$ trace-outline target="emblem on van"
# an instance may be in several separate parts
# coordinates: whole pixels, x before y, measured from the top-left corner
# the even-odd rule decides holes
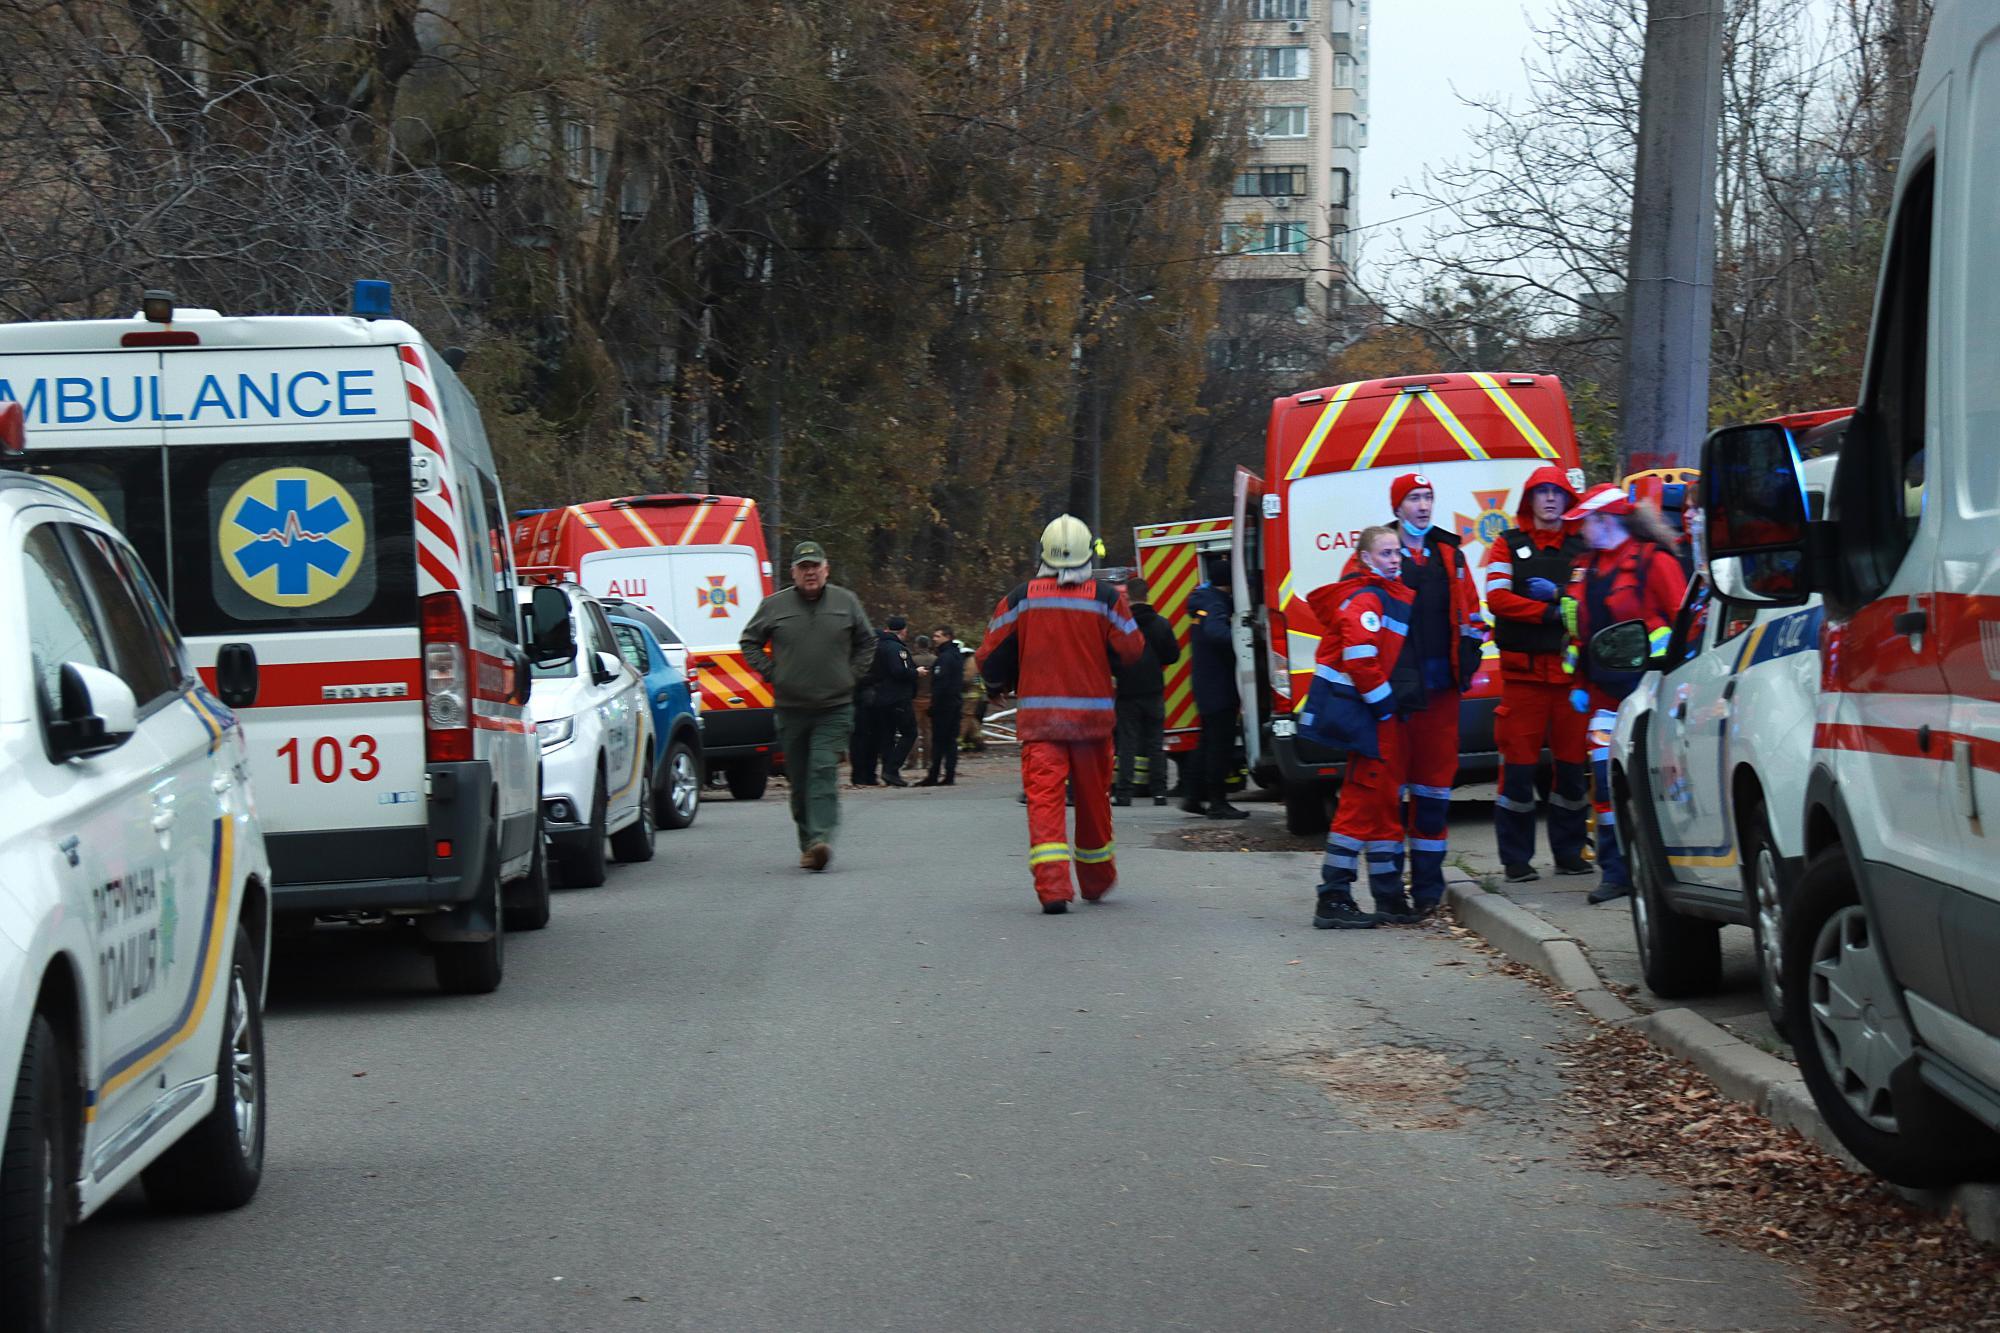
[[[712,575],[707,577],[708,588],[697,590],[698,606],[709,609],[710,618],[726,618],[728,613],[727,607],[739,604],[739,596],[736,588],[727,584],[726,576]]]
[[[1510,518],[1504,507],[1508,492],[1502,489],[1493,491],[1475,491],[1472,496],[1480,510],[1474,517],[1455,514],[1455,530],[1461,541],[1491,544],[1510,526]]]
[[[358,504],[344,487],[323,472],[301,467],[279,467],[262,472],[239,487],[223,508],[217,548],[229,576],[245,593],[271,606],[307,608],[335,596],[352,580],[361,563],[365,537]]]

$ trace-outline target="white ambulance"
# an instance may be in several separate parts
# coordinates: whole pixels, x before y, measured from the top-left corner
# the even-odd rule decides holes
[[[1827,1122],[1859,1160],[1892,1180],[1917,1187],[2000,1175],[2000,751],[2000,472],[1992,444],[2000,415],[2000,10],[1982,0],[1939,0],[1911,109],[1858,408],[1842,444],[1826,519],[1811,522],[1792,435],[1777,425],[1738,427],[1711,436],[1701,476],[1711,571],[1717,591],[1735,601],[1784,605],[1821,596],[1820,695],[1801,812],[1806,864],[1785,915],[1784,980],[1787,1022],[1802,1074]]]
[[[273,870],[273,908],[282,930],[325,918],[411,918],[433,947],[439,984],[451,992],[490,992],[502,980],[502,883],[510,918],[527,927],[547,921],[535,732],[525,708],[529,684],[499,481],[473,399],[419,332],[388,317],[386,284],[360,283],[355,316],[226,318],[208,310],[174,310],[171,295],[151,291],[134,319],[0,325],[0,399],[23,406],[32,448],[12,465],[57,482],[125,532],[165,592],[204,682],[241,715]]]

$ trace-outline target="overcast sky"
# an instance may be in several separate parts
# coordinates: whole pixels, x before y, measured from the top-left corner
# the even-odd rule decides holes
[[[1392,227],[1376,225],[1423,206],[1413,201],[1393,197],[1391,192],[1420,179],[1425,167],[1466,154],[1466,131],[1478,122],[1479,116],[1462,105],[1460,95],[1521,97],[1527,90],[1522,58],[1531,46],[1530,18],[1543,19],[1553,9],[1554,0],[1375,0],[1371,6],[1369,89],[1369,140],[1361,161],[1360,217],[1363,267],[1388,257],[1393,244]],[[1401,224],[1405,233],[1418,234],[1422,220]]]

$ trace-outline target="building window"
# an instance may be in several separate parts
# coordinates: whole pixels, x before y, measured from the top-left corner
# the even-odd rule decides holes
[[[1308,193],[1307,167],[1301,165],[1259,167],[1239,173],[1235,179],[1233,193],[1240,197],[1302,197]]]
[[[1331,186],[1329,202],[1332,207],[1345,208],[1350,205],[1351,195],[1351,171],[1346,168],[1332,168],[1330,174]]]
[[[1309,74],[1308,48],[1296,46],[1245,48],[1245,77],[1256,80],[1298,80],[1307,78]]]
[[[1331,229],[1331,246],[1333,258],[1344,266],[1351,263],[1351,244],[1350,229],[1344,225],[1333,225]]]
[[[1340,113],[1332,116],[1332,145],[1338,148],[1360,148],[1359,118],[1350,114]]]
[[[1311,0],[1249,0],[1247,16],[1251,21],[1304,20],[1311,18]]]
[[[1220,284],[1219,316],[1225,321],[1278,316],[1290,317],[1296,309],[1306,304],[1306,285],[1303,279],[1281,279],[1240,279],[1225,281]]]
[[[1308,229],[1305,223],[1282,222],[1260,224],[1225,224],[1221,230],[1221,249],[1228,254],[1248,254],[1305,253],[1308,237]]]
[[[1309,107],[1302,105],[1263,106],[1261,137],[1268,139],[1308,138],[1310,125]]]
[[[1341,89],[1350,89],[1356,87],[1357,61],[1352,55],[1336,54],[1334,58],[1333,71],[1333,87]]]

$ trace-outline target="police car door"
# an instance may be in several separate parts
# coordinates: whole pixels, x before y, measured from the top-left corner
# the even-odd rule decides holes
[[[641,732],[641,713],[644,709],[641,683],[620,654],[617,640],[601,606],[594,601],[584,602],[585,635],[590,654],[585,668],[593,668],[596,653],[608,653],[619,661],[618,675],[599,689],[597,707],[604,728],[607,781],[607,806],[615,817],[637,799],[640,771],[638,748]]]
[[[1723,888],[1739,887],[1738,854],[1733,838],[1726,766],[1741,652],[1734,645],[1755,621],[1755,612],[1714,596],[1707,606],[1705,626],[1687,635],[1690,658],[1668,677],[1662,699],[1665,726],[1678,771],[1676,785],[1659,793],[1661,806],[1671,812],[1664,824],[1670,873],[1681,881]],[[1705,579],[1701,595],[1709,597]]]

